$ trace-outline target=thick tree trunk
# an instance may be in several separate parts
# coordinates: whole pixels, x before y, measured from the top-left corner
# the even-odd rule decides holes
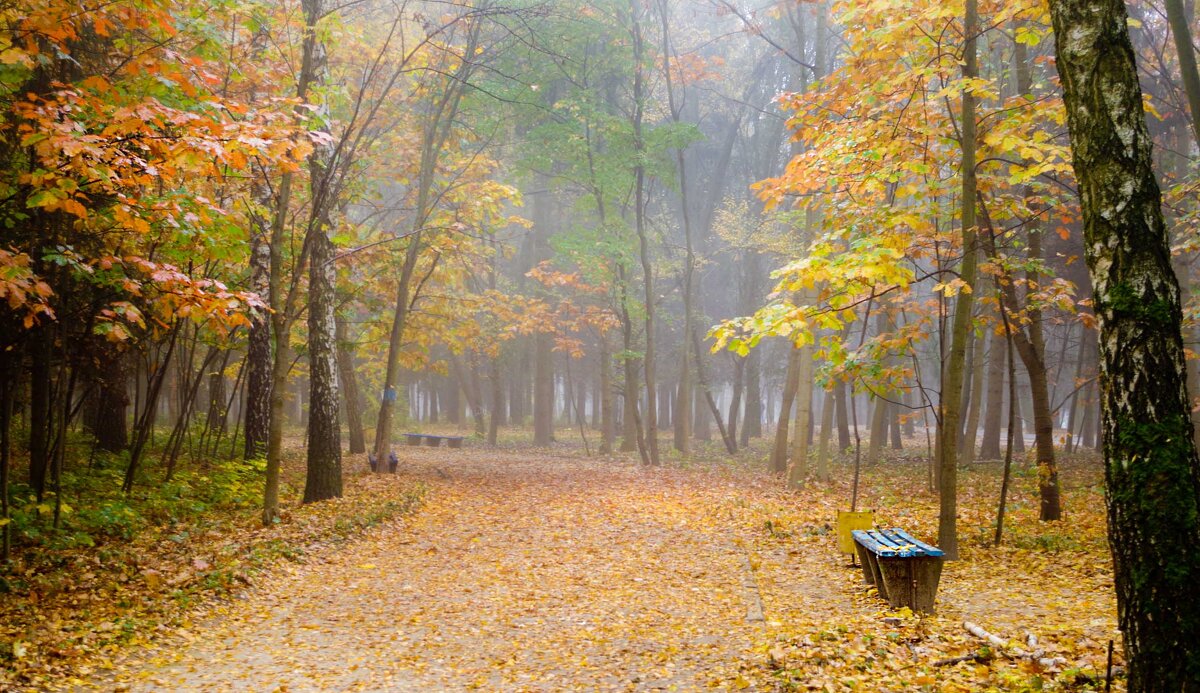
[[[1128,34],[1126,8],[1122,0],[1051,0],[1058,68],[1062,80],[1076,174],[1081,194],[1086,250],[1100,332],[1103,449],[1106,471],[1108,520],[1120,625],[1124,635],[1130,691],[1188,691],[1200,687],[1200,657],[1193,656],[1200,637],[1200,601],[1193,595],[1200,572],[1200,463],[1192,437],[1181,328],[1181,303],[1161,208],[1160,192],[1152,167],[1152,144],[1146,127],[1134,51]]]
[[[316,231],[312,243],[308,309],[309,385],[309,414],[307,430],[307,472],[303,501],[307,503],[342,496],[342,474],[339,417],[339,392],[335,308],[334,247],[323,228]]]
[[[308,503],[342,496],[341,443],[339,417],[340,394],[336,321],[336,269],[334,264],[336,251],[329,235],[336,230],[332,214],[333,174],[330,168],[332,152],[328,145],[320,145],[310,157],[311,216],[307,232],[311,252],[309,267],[308,310],[309,412],[307,430],[307,457],[306,480],[303,501]],[[324,44],[317,40],[312,49],[311,73],[314,84],[325,85],[327,61]],[[315,25],[325,13],[325,0],[304,0],[303,6],[310,25]]]

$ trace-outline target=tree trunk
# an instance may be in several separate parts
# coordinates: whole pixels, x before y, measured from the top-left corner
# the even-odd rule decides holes
[[[208,373],[208,397],[209,403],[206,414],[205,429],[214,429],[219,427],[226,414],[225,410],[227,397],[226,379],[223,366]],[[222,361],[221,366],[227,365],[228,357],[228,351]]]
[[[898,451],[903,450],[903,443],[902,428],[900,420],[900,408],[895,404],[890,404],[889,409],[889,428],[891,432],[891,449]]]
[[[613,385],[612,360],[607,336],[603,335],[600,338],[601,346],[599,358],[600,384],[600,421],[601,441],[600,454],[612,454],[614,447],[616,430],[615,425],[615,402]]]
[[[303,502],[308,503],[342,496],[342,475],[339,415],[339,390],[335,310],[334,248],[326,233],[327,224],[322,223],[312,239],[308,309],[309,385],[309,414],[307,430],[307,471]]]
[[[1161,209],[1161,196],[1152,166],[1152,144],[1146,125],[1134,51],[1128,34],[1126,8],[1122,0],[1051,0],[1058,68],[1062,80],[1076,175],[1081,193],[1086,251],[1100,333],[1103,450],[1106,472],[1106,500],[1120,626],[1124,635],[1130,691],[1194,691],[1200,678],[1200,657],[1192,656],[1200,636],[1200,601],[1193,595],[1200,568],[1200,462],[1191,433],[1190,402],[1186,391],[1181,302]]]
[[[1000,441],[1003,408],[1005,371],[1004,364],[1005,340],[992,329],[988,334],[989,345],[987,359],[986,407],[979,456],[981,460],[995,460],[1001,458]]]
[[[744,447],[748,445],[750,439],[762,437],[762,421],[763,417],[762,396],[762,380],[761,373],[762,355],[761,350],[752,350],[745,360],[745,380],[744,413],[740,435],[740,444]]]
[[[488,422],[487,441],[489,446],[496,446],[498,441],[498,430],[504,417],[504,386],[500,366],[500,354],[498,353],[490,359],[489,370],[489,376],[491,395],[491,409]]]
[[[711,440],[711,424],[712,418],[711,414],[699,401],[703,394],[696,390],[694,394],[697,401],[693,407],[695,419],[693,427],[695,439],[707,442]]]
[[[128,362],[125,354],[114,354],[102,378],[97,395],[98,408],[94,424],[94,435],[99,449],[114,453],[124,450],[128,444],[128,407],[130,403],[128,392]]]
[[[631,452],[639,449],[637,422],[638,400],[638,372],[636,359],[627,354],[630,347],[631,338],[628,329],[625,334],[626,346],[626,354],[623,358],[624,379],[623,392],[622,439],[619,451],[626,452]]]
[[[975,460],[979,422],[984,401],[984,391],[985,357],[983,340],[977,338],[972,340],[971,381],[969,389],[971,393],[962,438],[959,445],[962,465],[971,465]]]
[[[796,397],[800,366],[799,349],[789,347],[784,389],[781,399],[781,404],[776,426],[774,443],[770,460],[770,468],[773,473],[783,473],[787,472],[789,430],[790,421],[793,407]]]
[[[957,534],[957,439],[960,427],[961,398],[967,342],[972,338],[971,326],[973,315],[974,294],[969,290],[958,293],[951,335],[952,340],[941,399],[939,482],[939,545],[949,561],[958,559]],[[962,210],[961,221],[963,260],[960,276],[965,285],[973,290],[977,283],[976,215],[977,193],[976,168],[976,120],[975,97],[971,89],[964,89],[962,98],[961,141]],[[978,76],[977,56],[978,24],[977,0],[966,0],[964,19],[964,54],[963,77],[968,81]]]
[[[19,359],[15,350],[0,350],[0,567],[8,568],[11,552],[11,530],[9,498],[11,459],[11,424],[15,394],[18,387],[17,371],[12,362]]]
[[[337,340],[336,335],[336,269],[334,265],[336,253],[330,234],[336,230],[332,216],[333,176],[330,168],[332,149],[328,144],[318,146],[310,156],[311,215],[307,232],[311,253],[309,265],[308,312],[309,410],[307,430],[307,468],[303,502],[308,503],[342,496],[342,475],[339,412],[340,396]],[[312,49],[311,72],[313,82],[320,87],[326,82],[327,58],[324,44],[317,40]],[[325,13],[325,0],[304,0],[303,5],[310,24],[314,26]]]
[[[889,405],[883,398],[872,396],[873,408],[870,423],[869,439],[867,455],[865,462],[866,466],[872,466],[878,463],[880,452],[885,444],[888,433],[887,410]]]
[[[788,476],[788,486],[793,489],[803,487],[807,467],[812,416],[813,382],[813,348],[811,344],[806,344],[798,350],[797,382],[794,429],[791,450],[791,461]]]
[[[50,335],[50,327],[41,327],[32,341],[29,434],[29,483],[33,488],[37,500],[41,502],[44,494],[46,477],[49,466],[50,443],[49,439],[51,414],[51,350],[53,342]]]
[[[826,482],[830,481],[829,462],[829,449],[832,437],[834,411],[836,407],[831,389],[824,392],[822,411],[822,419],[815,473],[816,479],[821,482]]]
[[[349,336],[349,327],[346,321],[339,317],[336,324],[337,358],[344,404],[349,441],[349,453],[354,454],[366,454],[366,443],[362,418],[363,404],[357,381],[353,344]]]
[[[476,61],[464,60],[459,63],[453,74],[447,76],[443,91],[422,124],[419,172],[417,178],[417,199],[412,218],[411,232],[397,287],[392,324],[389,339],[383,394],[375,432],[374,450],[377,460],[387,460],[391,450],[391,433],[401,372],[400,355],[412,301],[412,280],[420,257],[425,227],[436,204],[437,196],[433,190],[438,159],[456,118],[469,75],[477,65]],[[479,32],[478,22],[469,27],[461,55],[474,55],[478,46]],[[378,473],[388,473],[388,465],[377,464]]]
[[[853,444],[850,428],[847,401],[847,386],[845,382],[839,381],[834,386],[833,391],[835,404],[839,451],[849,450]]]
[[[738,434],[744,389],[746,358],[734,355],[733,370],[732,392],[730,401],[727,411],[727,425],[730,435],[736,438]]]
[[[1190,111],[1192,130],[1197,143],[1200,144],[1200,73],[1198,69],[1187,14],[1182,0],[1164,0],[1166,10],[1178,57],[1181,76]]]
[[[644,305],[645,349],[643,357],[643,364],[647,402],[644,425],[647,460],[650,465],[659,466],[657,410],[656,347],[656,326],[657,300],[654,290],[654,277],[646,218],[646,168],[643,162],[643,153],[646,148],[643,130],[643,121],[645,105],[644,46],[641,19],[643,9],[639,0],[629,0],[632,19],[632,42],[634,65],[633,106],[633,128],[634,148],[637,154],[635,167],[634,202],[635,228],[639,243],[639,254],[642,270]]]
[[[549,446],[553,441],[555,395],[553,361],[553,336],[546,334],[537,334],[535,339],[533,416],[534,420],[534,445],[541,447]]]
[[[247,383],[244,410],[244,459],[263,458],[266,454],[269,435],[272,361],[271,334],[271,321],[265,311],[257,310],[252,312],[247,351]],[[260,226],[252,233],[250,259],[250,289],[262,297],[269,296],[271,249]]]

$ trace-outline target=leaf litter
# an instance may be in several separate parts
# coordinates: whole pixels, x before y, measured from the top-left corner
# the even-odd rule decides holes
[[[221,603],[167,636],[140,638],[127,656],[102,667],[82,688],[138,690],[686,690],[703,689],[870,691],[1103,690],[1108,639],[1118,639],[1098,471],[1093,460],[1064,463],[1066,519],[1048,524],[1036,521],[1036,478],[1016,476],[1004,546],[989,546],[999,472],[981,464],[961,475],[960,522],[962,560],[946,565],[935,616],[890,610],[837,550],[831,525],[850,494],[843,466],[836,481],[787,492],[774,477],[717,463],[651,470],[617,458],[600,460],[544,452],[422,449],[407,458],[398,477],[371,478],[373,485],[428,486],[426,502],[416,515],[368,530],[359,540],[280,564],[237,600]],[[904,526],[925,539],[936,537],[936,498],[925,490],[925,465],[902,458],[864,472],[862,507],[875,509],[878,524]],[[981,640],[962,628],[970,620],[1013,644],[1006,649]],[[366,499],[380,488],[354,490]]]

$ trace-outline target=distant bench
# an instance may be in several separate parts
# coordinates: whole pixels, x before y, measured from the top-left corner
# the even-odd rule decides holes
[[[404,434],[408,446],[417,446],[424,445],[430,447],[439,447],[442,441],[446,441],[448,448],[462,448],[465,436],[443,436],[426,434],[410,433]]]
[[[884,530],[856,530],[852,532],[857,554],[862,564],[865,582],[876,587],[880,596],[887,600],[892,608],[908,607],[919,613],[933,613],[935,600],[944,558],[944,551],[916,539],[901,529]]]

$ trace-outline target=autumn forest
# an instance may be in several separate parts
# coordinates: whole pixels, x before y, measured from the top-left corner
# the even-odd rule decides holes
[[[1200,345],[1200,92],[1196,8],[1187,0],[0,0],[0,690],[453,690],[1200,691]]]

